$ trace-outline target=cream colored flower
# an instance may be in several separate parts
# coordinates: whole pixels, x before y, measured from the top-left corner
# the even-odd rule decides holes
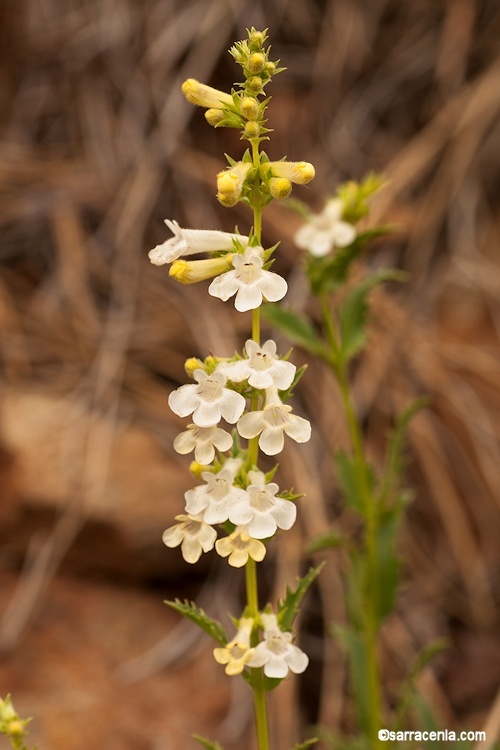
[[[277,274],[263,269],[264,262],[262,257],[263,249],[259,247],[248,247],[243,254],[233,254],[232,261],[234,269],[215,278],[210,285],[208,290],[211,295],[226,301],[235,294],[235,307],[240,313],[259,307],[265,299],[272,302],[276,302],[284,297],[287,291],[287,281]]]
[[[272,177],[284,178],[293,183],[300,184],[306,184],[314,178],[315,174],[315,168],[311,163],[302,161],[302,162],[275,161],[277,162],[264,162],[260,167],[263,178],[270,172]]]
[[[306,442],[310,439],[311,431],[311,424],[304,418],[294,415],[290,406],[281,402],[277,389],[274,386],[266,389],[266,402],[263,410],[248,412],[241,417],[237,424],[238,434],[247,439],[251,439],[259,435],[259,446],[266,455],[275,455],[283,450],[284,444],[284,433],[299,443]]]
[[[279,628],[276,615],[263,613],[260,618],[264,628],[264,640],[257,645],[253,656],[249,662],[250,667],[264,667],[264,674],[271,678],[283,678],[287,676],[289,670],[297,674],[304,672],[309,662],[308,656],[292,643],[292,634],[288,632],[282,632]]]
[[[180,417],[185,417],[192,414],[193,423],[199,427],[211,427],[217,425],[221,418],[232,424],[236,422],[243,412],[246,404],[245,399],[242,395],[225,387],[227,379],[222,373],[214,372],[211,376],[199,368],[194,373],[195,384],[185,384],[171,393],[168,400],[171,410]]]
[[[250,618],[241,618],[238,630],[233,640],[223,647],[215,648],[213,652],[216,662],[225,666],[225,671],[229,676],[240,674],[254,655],[254,649],[250,647],[250,639],[254,621]]]
[[[194,457],[196,462],[206,465],[211,463],[215,457],[215,449],[223,452],[229,450],[233,443],[232,436],[224,430],[216,426],[208,427],[199,427],[196,425],[192,424],[187,426],[187,430],[179,434],[174,440],[173,447],[179,454],[186,455],[194,450]]]
[[[181,545],[181,550],[183,558],[189,563],[196,563],[201,555],[202,551],[207,552],[213,549],[215,541],[217,537],[217,532],[199,517],[183,514],[174,517],[179,523],[165,530],[162,536],[162,540],[167,547],[172,548]]]
[[[266,552],[265,546],[261,541],[251,538],[244,529],[236,528],[234,532],[227,537],[224,537],[216,541],[216,551],[222,557],[228,557],[229,564],[233,567],[239,568],[244,566],[247,562],[249,557],[255,561],[259,562],[264,559]]]
[[[231,95],[199,82],[195,79],[191,78],[185,81],[182,85],[182,91],[187,100],[191,103],[198,106],[215,109],[221,109],[226,105],[233,106],[233,100]]]
[[[250,385],[261,390],[274,385],[280,390],[285,390],[291,386],[295,375],[296,369],[295,365],[289,361],[278,359],[276,343],[272,340],[268,340],[261,346],[250,338],[245,345],[245,351],[248,358],[225,363],[220,363],[217,367],[217,371],[227,375],[228,379],[234,382],[241,382],[246,379]]]
[[[171,230],[174,236],[151,250],[148,255],[153,264],[159,266],[175,261],[179,258],[196,254],[229,251],[234,251],[234,241],[238,242],[245,248],[248,244],[248,237],[237,234],[233,234],[215,230],[182,229],[178,223],[167,219],[165,223]]]
[[[344,209],[343,201],[339,198],[333,198],[327,202],[322,212],[314,216],[295,233],[294,240],[298,247],[307,251],[315,257],[323,257],[332,251],[336,247],[346,247],[352,243],[356,236],[356,229],[353,225],[341,220]]]

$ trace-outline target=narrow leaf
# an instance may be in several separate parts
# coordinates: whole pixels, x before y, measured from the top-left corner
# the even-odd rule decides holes
[[[345,362],[352,358],[363,348],[366,338],[366,327],[368,312],[367,295],[376,285],[388,281],[403,281],[406,277],[404,273],[390,269],[381,271],[366,278],[345,298],[340,308],[341,343],[341,352]]]
[[[367,467],[360,465],[359,461],[350,457],[342,450],[337,450],[335,457],[338,473],[339,482],[345,498],[346,503],[352,508],[362,514],[365,512],[363,497],[363,480],[362,473],[367,471]]]
[[[335,531],[330,531],[317,536],[310,541],[307,545],[306,551],[310,554],[316,553],[327,549],[336,548],[347,543],[346,537]]]
[[[207,750],[223,750],[222,746],[216,742],[212,742],[201,736],[194,733],[193,738],[195,739]]]
[[[343,644],[347,652],[350,669],[353,688],[353,693],[355,700],[359,723],[365,732],[369,732],[370,720],[370,698],[368,686],[369,682],[367,666],[368,662],[365,643],[360,633],[345,627],[336,626],[335,632]]]
[[[297,588],[293,591],[287,586],[286,592],[284,600],[279,602],[278,609],[278,619],[281,629],[285,631],[289,631],[298,612],[302,601],[309,588],[321,571],[325,563],[322,563],[315,568],[311,568],[305,576],[298,579],[298,583]]]
[[[315,737],[307,740],[302,743],[296,745],[293,749],[294,750],[307,750],[317,743],[319,739]]]
[[[193,602],[186,600],[183,602],[177,598],[175,601],[165,601],[164,603],[190,620],[203,630],[222,646],[226,645],[228,641],[226,633],[221,623],[211,618],[200,608]]]
[[[312,325],[308,319],[290,310],[275,304],[270,305],[266,304],[261,307],[264,316],[269,323],[281,331],[294,343],[298,344],[311,353],[322,356],[324,353],[324,345]]]

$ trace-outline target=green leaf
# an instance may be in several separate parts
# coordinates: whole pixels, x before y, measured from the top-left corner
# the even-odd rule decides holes
[[[365,733],[369,732],[370,722],[370,696],[368,687],[369,683],[367,666],[368,662],[365,642],[361,634],[347,627],[342,627],[338,626],[334,629],[336,634],[346,649],[351,675],[354,696],[359,722]]]
[[[358,512],[363,515],[366,510],[364,506],[363,491],[363,473],[368,474],[369,468],[354,458],[349,457],[344,451],[338,450],[335,455],[339,481],[342,490],[345,498],[346,504]],[[371,475],[368,479],[371,487]]]
[[[216,742],[212,742],[201,736],[194,733],[193,738],[195,739],[207,750],[223,750],[222,746]]]
[[[211,618],[200,608],[193,602],[186,600],[183,602],[177,598],[175,601],[165,601],[164,603],[185,617],[189,619],[208,634],[218,643],[223,646],[227,644],[228,641],[226,633],[221,623]]]
[[[378,272],[363,279],[343,301],[340,307],[341,347],[341,354],[345,362],[352,358],[363,348],[366,338],[366,327],[368,312],[367,294],[377,285],[387,281],[401,281],[407,278],[405,274],[393,269]]]
[[[396,553],[396,536],[401,519],[401,512],[391,512],[383,517],[377,530],[376,551],[376,569],[371,571],[375,595],[376,610],[374,614],[378,623],[391,611],[394,605],[399,579],[400,562]]]
[[[310,554],[316,553],[331,548],[336,548],[345,544],[346,544],[347,540],[345,536],[335,531],[330,531],[315,537],[307,544],[306,551]]]
[[[298,583],[297,588],[293,591],[287,586],[284,600],[279,602],[278,607],[278,621],[282,630],[287,631],[291,629],[294,620],[299,610],[300,605],[307,591],[326,563],[322,563],[315,568],[311,568],[305,576],[298,579]]]
[[[267,304],[260,306],[264,316],[269,323],[280,330],[293,342],[301,346],[308,351],[316,355],[323,356],[325,352],[325,347],[309,320],[290,310],[275,304]]]
[[[386,464],[383,476],[380,496],[382,504],[388,504],[391,499],[391,495],[400,488],[400,480],[403,464],[402,458],[405,443],[406,431],[409,423],[413,416],[430,403],[428,397],[422,397],[412,403],[399,415],[389,438],[386,451]]]
[[[293,749],[294,750],[307,750],[317,743],[320,740],[316,737],[314,737],[296,745]]]

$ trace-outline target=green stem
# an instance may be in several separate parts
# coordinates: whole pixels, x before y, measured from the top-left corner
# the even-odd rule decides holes
[[[251,670],[253,679],[252,685],[257,736],[258,750],[270,750],[266,693],[263,668],[255,668]],[[260,163],[259,148],[259,139],[252,141],[252,154],[253,164],[256,169],[255,187],[252,197],[253,219],[253,231],[257,242],[261,244],[262,220],[262,205],[261,200],[259,167]],[[247,599],[247,604],[249,616],[256,618],[259,612],[257,574],[256,562],[249,557],[245,567]],[[250,469],[258,464],[259,449],[258,436],[249,440],[247,456],[247,468]],[[260,308],[255,308],[252,313],[252,339],[260,345]],[[259,407],[259,397],[257,393],[251,399],[251,410],[256,411]],[[256,638],[256,629],[252,637]]]
[[[329,364],[337,379],[348,428],[357,469],[358,487],[365,520],[364,531],[364,549],[367,565],[367,582],[365,596],[365,606],[362,613],[367,663],[367,683],[369,714],[369,733],[372,748],[380,747],[378,732],[381,725],[381,697],[379,667],[377,653],[378,630],[377,619],[378,602],[377,555],[378,508],[370,486],[369,467],[366,457],[362,432],[357,418],[352,399],[347,369],[332,316],[328,297],[322,294],[321,303],[325,331],[330,350]]]

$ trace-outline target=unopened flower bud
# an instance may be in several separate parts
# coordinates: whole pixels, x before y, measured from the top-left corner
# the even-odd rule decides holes
[[[270,61],[268,61],[265,66],[265,70],[272,76],[274,73],[276,69],[276,65],[274,62]]]
[[[280,161],[278,162],[266,162],[261,168],[263,175],[268,173],[270,169],[273,177],[284,177],[294,183],[301,184],[306,184],[315,177],[315,168],[311,163],[305,162],[294,162]]]
[[[198,369],[205,369],[205,363],[198,358],[192,357],[187,359],[184,365],[185,372],[189,377],[193,377],[194,371]]]
[[[225,117],[225,114],[222,109],[211,108],[205,111],[205,118],[210,125],[214,127],[220,124]]]
[[[265,41],[266,37],[264,32],[257,31],[253,31],[249,38],[249,46],[253,49],[258,49],[262,47]]]
[[[247,80],[246,85],[250,91],[256,94],[261,93],[263,85],[262,79],[258,76],[253,76]]]
[[[245,97],[241,103],[241,112],[244,117],[249,120],[254,120],[258,118],[260,110],[259,104],[257,100],[251,97]]]
[[[248,68],[251,73],[254,74],[260,73],[264,68],[266,63],[265,55],[260,52],[256,52],[251,54],[248,60]]]
[[[273,198],[280,200],[288,198],[292,190],[292,184],[290,180],[286,178],[282,177],[273,177],[275,178],[270,178],[268,183],[270,192]]]
[[[227,271],[232,268],[232,252],[220,257],[207,259],[191,261],[177,260],[172,263],[169,271],[169,275],[179,282],[185,284],[190,284],[214,277]]]
[[[260,127],[258,123],[254,121],[248,121],[245,126],[244,131],[244,137],[247,139],[252,139],[258,137],[260,133]]]
[[[226,207],[231,207],[237,204],[241,196],[244,182],[252,168],[250,163],[239,162],[229,169],[221,172],[217,175],[217,198],[222,205]]]
[[[196,479],[201,479],[203,473],[211,469],[205,465],[195,461],[192,461],[189,467],[190,472]]]
[[[222,109],[224,105],[232,105],[233,101],[231,95],[201,83],[195,79],[191,78],[186,80],[182,85],[182,92],[188,101],[195,105],[209,108]]]

